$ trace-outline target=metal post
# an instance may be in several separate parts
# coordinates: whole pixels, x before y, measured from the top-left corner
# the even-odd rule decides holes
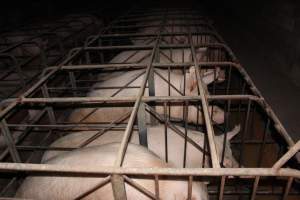
[[[112,187],[113,191],[114,199],[117,200],[125,200],[127,199],[125,186],[124,179],[121,175],[112,175],[111,178]]]
[[[141,103],[138,110],[137,120],[138,122],[139,136],[139,140],[140,144],[148,148],[147,133],[146,120],[146,116],[145,107],[144,103]]]
[[[76,96],[78,96],[77,90],[76,79],[74,74],[75,73],[71,71],[67,74],[69,74],[69,77],[71,85],[73,91],[73,95]]]
[[[56,120],[54,112],[52,107],[48,106],[46,108],[51,125],[52,124],[56,124]],[[49,94],[48,91],[46,84],[47,83],[43,84],[42,89],[41,87],[43,95],[45,98],[49,98]]]

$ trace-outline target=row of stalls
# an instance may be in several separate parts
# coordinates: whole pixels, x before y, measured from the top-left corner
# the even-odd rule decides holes
[[[203,15],[200,9],[134,9],[113,21],[98,34],[86,37],[83,31],[99,29],[99,22],[90,17],[69,16],[53,24],[45,25],[36,35],[35,26],[11,35],[5,35],[5,40],[1,44],[1,58],[6,61],[2,63],[6,76],[1,76],[1,83],[10,85],[12,81],[18,86],[22,87],[37,76],[41,76],[23,93],[14,93],[17,98],[6,99],[6,105],[0,113],[2,149],[0,156],[1,189],[0,196],[7,197],[35,198],[70,199],[97,198],[106,187],[112,187],[111,191],[105,193],[110,197],[116,199],[132,199],[129,187],[133,188],[139,199],[168,199],[165,195],[179,192],[175,188],[161,186],[167,181],[184,182],[185,186],[181,192],[185,199],[299,199],[299,164],[295,156],[300,147],[300,143],[291,138],[229,47],[215,29],[212,21]],[[138,144],[154,152],[166,165],[155,167],[145,164],[133,166],[127,165],[133,150],[132,143]],[[110,166],[102,165],[103,152],[99,152],[99,158],[85,154],[83,161],[78,154],[85,148],[116,141],[117,147]],[[75,156],[74,162],[59,162],[59,156]],[[20,35],[25,39],[12,44],[8,41]],[[2,89],[3,98],[11,97],[7,90]],[[142,184],[145,179],[152,182],[152,187]],[[198,194],[196,184],[201,184],[202,193]],[[32,54],[28,51],[35,46],[38,53]],[[74,46],[66,55],[62,52]],[[137,150],[134,154],[138,158],[139,154]],[[48,185],[46,191],[43,185]],[[17,53],[12,57],[10,53]]]

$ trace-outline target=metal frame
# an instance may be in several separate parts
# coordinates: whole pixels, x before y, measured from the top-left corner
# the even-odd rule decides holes
[[[201,17],[197,17],[197,12],[183,9],[178,11],[174,10],[157,10],[144,14],[145,12],[138,11],[130,13],[113,22],[98,35],[90,37],[82,47],[72,49],[64,60],[57,66],[45,68],[41,79],[24,93],[17,98],[7,100],[8,104],[0,113],[2,131],[7,142],[8,148],[0,157],[4,158],[10,155],[15,163],[0,163],[0,170],[4,172],[25,172],[32,173],[37,172],[47,175],[71,175],[106,177],[95,187],[81,195],[78,199],[83,197],[111,181],[115,199],[126,199],[126,193],[124,187],[125,182],[132,185],[153,199],[159,199],[159,193],[158,184],[161,176],[179,177],[189,182],[188,195],[191,199],[192,183],[197,177],[210,178],[219,181],[218,188],[215,193],[219,199],[224,199],[225,195],[235,193],[226,190],[226,183],[232,179],[242,179],[253,181],[252,190],[247,194],[254,200],[259,193],[258,186],[264,177],[287,177],[285,191],[276,195],[283,195],[283,199],[287,199],[294,179],[300,178],[300,170],[283,167],[300,149],[300,140],[296,144],[289,135],[269,105],[265,100],[231,50],[213,28],[210,21],[203,23],[179,24],[168,24],[166,21],[179,14],[184,15],[193,13],[196,19],[208,19]],[[206,146],[198,148],[202,151],[210,150],[209,156],[212,162],[212,168],[164,168],[160,169],[148,168],[122,168],[123,160],[132,130],[139,130],[142,145],[147,146],[145,127],[145,122],[143,118],[144,112],[148,112],[161,121],[167,126],[176,130],[172,124],[167,114],[167,107],[176,102],[183,103],[185,109],[184,120],[188,113],[187,106],[200,105],[204,116],[204,125],[207,136]],[[255,103],[263,110],[268,118],[268,122],[264,131],[266,133],[271,122],[283,141],[287,144],[288,148],[272,167],[266,168],[222,168],[223,159],[219,160],[216,149],[215,136],[215,125],[212,121],[208,106],[215,101],[226,101],[226,115],[230,114],[232,101],[246,101],[246,110],[245,129],[240,141],[242,158],[245,141],[244,135],[249,129],[250,114]],[[124,135],[113,167],[107,168],[102,167],[72,166],[55,166],[47,164],[37,164],[19,163],[19,150],[73,150],[73,148],[52,148],[44,145],[28,146],[17,145],[18,141],[12,142],[10,128],[24,127],[26,132],[38,127],[63,129],[88,127],[103,129],[93,139],[97,138],[107,130],[112,128],[124,130]],[[59,73],[65,73],[67,78],[71,75],[71,88],[73,88],[73,95],[77,95],[76,76],[73,71],[103,70],[136,69],[138,68],[145,69],[144,77],[138,93],[137,97],[49,97],[50,86],[48,86],[49,80],[53,80]],[[91,105],[96,109],[104,104],[111,106],[121,103],[132,104],[132,112],[109,124],[58,124],[52,109],[56,105]],[[192,65],[196,66],[197,84],[199,95],[195,96],[169,96],[154,96],[156,91],[151,91],[149,96],[144,96],[145,87],[153,88],[151,77],[155,68],[167,68],[170,73],[171,68],[182,69]],[[202,68],[216,66],[229,69],[231,75],[231,70],[236,70],[244,81],[241,94],[229,94],[227,89],[225,94],[208,94],[202,81]],[[95,51],[102,53],[106,51],[115,51],[118,50],[147,50],[151,51],[149,63],[128,63],[72,64],[79,58],[85,57],[87,52]],[[27,105],[41,106],[45,108],[34,121],[38,121],[43,114],[49,116],[49,124],[28,124],[6,123],[6,119],[13,115],[18,108]],[[190,48],[192,56],[192,62],[162,64],[155,58],[161,49],[177,49]],[[97,46],[97,40],[105,38],[123,38],[126,37],[153,37],[155,42],[151,45],[107,45]],[[215,61],[197,62],[196,47],[222,48],[229,58],[225,61]],[[118,25],[124,23],[134,23],[154,20],[160,21],[159,25],[150,25],[161,29],[155,34],[143,34],[123,32],[123,30],[150,27],[146,25]],[[155,194],[141,187],[130,178],[133,175],[143,175],[153,178],[156,187]],[[173,37],[185,35],[188,39],[188,44],[160,44],[161,38],[169,35]],[[217,38],[218,43],[193,44],[193,35],[210,34]],[[175,25],[180,26],[187,26],[187,32],[163,33],[163,28]],[[164,105],[164,116],[157,115],[151,106],[156,105],[147,103],[160,103]],[[196,32],[189,31],[192,26],[200,26],[209,27],[210,31]],[[185,140],[185,144],[192,141],[186,134],[187,124],[185,119],[185,134],[178,130],[177,131]],[[268,139],[264,136],[262,142],[258,142],[261,146],[261,153]],[[44,92],[42,97],[36,95],[42,88]],[[170,80],[166,80],[169,85],[169,91],[172,86]],[[228,130],[228,125],[226,121],[224,130]],[[147,20],[148,16],[159,16]],[[124,118],[129,118],[127,122],[122,123]],[[244,92],[247,86],[249,93]],[[244,195],[242,191],[236,195]],[[271,190],[266,194],[273,194]],[[116,30],[122,33],[115,34]],[[124,86],[121,90],[130,87]],[[134,125],[137,118],[138,124]]]
[[[93,15],[70,15],[51,23],[24,27],[18,30],[22,31],[19,34],[7,32],[1,34],[2,39],[7,40],[6,38],[20,36],[25,38],[23,40],[16,43],[5,43],[3,47],[0,47],[1,59],[6,58],[9,56],[14,62],[8,65],[10,69],[5,70],[3,75],[1,76],[0,81],[4,88],[6,87],[10,87],[10,93],[2,95],[1,100],[10,97],[18,96],[20,92],[32,84],[38,77],[43,68],[61,62],[67,50],[79,44],[88,35],[95,33],[99,27],[98,21]],[[39,55],[17,56],[14,52],[15,50],[19,50],[29,45],[37,47],[40,51]],[[38,39],[50,39],[53,38],[55,42],[46,48],[40,46],[35,40]],[[83,22],[84,18],[88,18],[91,22]],[[30,78],[28,75],[24,76],[26,71],[30,71]],[[11,80],[10,76],[14,76],[16,73],[16,78]],[[38,63],[32,62],[37,59],[41,59]],[[15,84],[13,83],[19,80],[21,84]],[[50,53],[54,50],[56,50],[56,54]]]

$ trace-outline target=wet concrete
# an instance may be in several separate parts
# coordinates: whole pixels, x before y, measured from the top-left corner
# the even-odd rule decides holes
[[[300,117],[299,119],[300,109],[299,105],[300,101],[300,87],[297,87],[288,76],[282,73],[281,69],[290,67],[288,66],[281,66],[283,65],[278,57],[274,57],[273,49],[269,46],[261,42],[261,36],[257,30],[249,24],[245,23],[242,25],[236,21],[226,20],[221,17],[216,17],[215,19],[214,25],[219,33],[220,33],[236,55],[251,77],[258,89],[259,89],[266,100],[270,105],[288,132],[296,142],[300,137]]]

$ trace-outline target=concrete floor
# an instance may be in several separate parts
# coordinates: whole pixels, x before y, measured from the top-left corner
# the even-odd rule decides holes
[[[266,100],[270,105],[292,138],[296,141],[300,139],[300,109],[299,105],[300,101],[300,88],[295,85],[287,76],[280,72],[280,62],[277,62],[277,59],[273,57],[272,49],[262,43],[257,32],[252,29],[250,25],[244,24],[242,27],[229,20],[224,20],[221,18],[216,18],[214,24],[217,30],[232,49],[241,63],[247,71],[257,87],[259,89]]]

